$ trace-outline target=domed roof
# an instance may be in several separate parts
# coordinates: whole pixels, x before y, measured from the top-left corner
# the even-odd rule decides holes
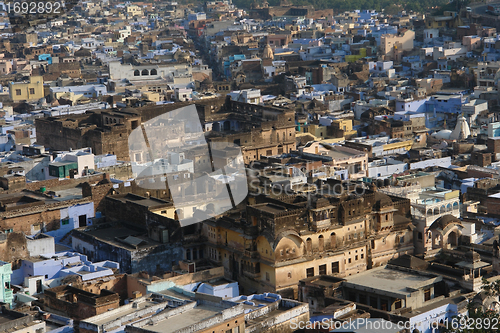
[[[446,129],[432,134],[431,136],[434,138],[442,140],[446,140],[450,139],[452,132],[451,130],[446,130]]]
[[[274,55],[272,49],[269,44],[267,44],[264,49],[262,58],[265,59],[274,59]]]
[[[443,230],[448,226],[452,224],[458,224],[462,226],[460,219],[452,215],[448,214],[440,217],[434,221],[431,225],[429,229],[434,229],[434,230],[438,229]]]

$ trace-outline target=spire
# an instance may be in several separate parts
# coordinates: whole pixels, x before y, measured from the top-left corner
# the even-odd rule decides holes
[[[462,140],[467,139],[470,135],[471,134],[469,126],[466,119],[462,116],[457,116],[457,123],[455,128],[452,132],[450,136],[450,139],[455,140]]]
[[[274,60],[274,55],[271,46],[268,44],[267,44],[264,49],[262,59],[270,59]]]

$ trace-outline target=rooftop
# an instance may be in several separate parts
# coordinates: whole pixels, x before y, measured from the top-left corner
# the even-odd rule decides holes
[[[409,295],[412,291],[431,285],[441,278],[439,276],[428,274],[421,274],[407,270],[402,270],[388,266],[381,267],[377,267],[367,271],[359,273],[355,275],[347,277],[345,282],[346,286],[353,288],[362,288],[382,291],[404,297]]]
[[[167,333],[174,332],[181,329],[188,327],[191,325],[207,320],[212,317],[220,313],[223,309],[212,306],[204,305],[199,305],[195,307],[186,311],[157,322],[152,325],[147,325],[147,330],[152,331],[150,332]]]

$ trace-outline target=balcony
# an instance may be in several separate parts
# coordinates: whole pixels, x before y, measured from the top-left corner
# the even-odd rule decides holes
[[[256,272],[248,271],[243,271],[243,275],[249,278],[254,279],[259,279],[261,276],[260,270],[259,272],[254,271]]]
[[[244,254],[245,256],[249,258],[259,258],[260,255],[259,255],[258,251],[246,250],[245,249]]]
[[[13,297],[13,290],[11,289],[4,289],[4,302],[10,303],[12,301]]]
[[[330,219],[329,218],[327,219],[315,221],[312,221],[312,226],[315,232],[316,231],[323,229],[326,229],[330,227],[331,223]]]

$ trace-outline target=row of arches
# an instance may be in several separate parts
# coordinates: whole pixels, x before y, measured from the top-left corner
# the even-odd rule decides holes
[[[134,76],[143,76],[154,75],[158,75],[156,69],[151,69],[150,71],[147,69],[143,69],[142,71],[138,70],[135,70],[134,72]]]
[[[325,239],[323,235],[319,235],[318,240],[318,251],[321,252],[325,250]],[[330,235],[330,249],[335,249],[337,246],[336,234],[333,231]],[[312,240],[310,237],[306,239],[306,242],[305,253],[312,253]]]
[[[185,250],[185,256],[186,260],[192,260],[203,259],[203,250],[200,246],[200,248],[195,248],[189,249],[189,248]]]
[[[453,205],[450,203],[449,202],[446,206],[444,205],[440,206],[442,207],[436,207],[433,209],[429,208],[427,211],[427,215],[436,215],[444,213],[453,211],[458,209],[458,202],[454,202]]]
[[[117,122],[116,118],[111,118],[105,117],[105,124],[110,124],[117,123]]]

